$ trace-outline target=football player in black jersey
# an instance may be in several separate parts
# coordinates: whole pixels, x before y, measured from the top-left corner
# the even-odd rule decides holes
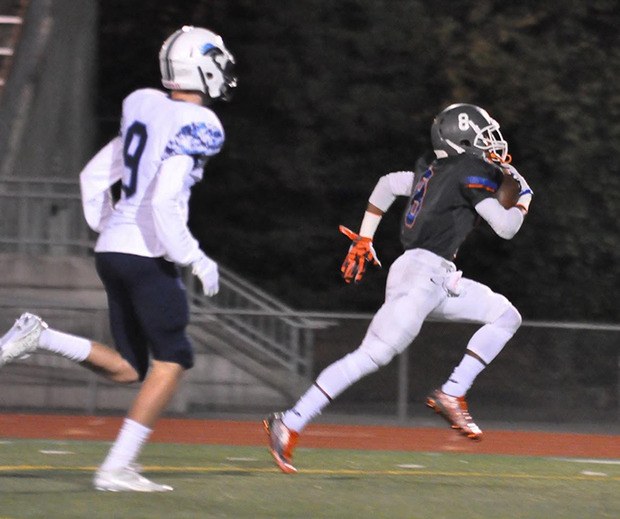
[[[367,263],[380,264],[373,247],[372,239],[382,217],[398,195],[409,198],[402,219],[400,237],[405,252],[391,265],[388,276],[385,301],[373,318],[359,348],[324,369],[314,383],[289,411],[271,414],[263,423],[269,436],[271,453],[281,470],[288,473],[296,471],[292,463],[292,451],[300,432],[329,403],[360,378],[387,364],[416,338],[424,321],[429,317],[477,323],[482,325],[470,339],[463,358],[445,383],[427,397],[427,405],[437,411],[459,432],[475,441],[481,439],[482,433],[469,414],[465,395],[476,377],[499,353],[521,324],[521,315],[506,298],[480,283],[463,277],[453,262],[459,247],[481,216],[501,238],[511,239],[519,230],[527,213],[533,194],[526,181],[510,163],[507,144],[499,130],[499,124],[482,108],[469,104],[453,104],[437,115],[431,127],[431,138],[435,155],[428,166],[388,174],[380,178],[371,195],[358,234],[341,226],[341,231],[353,241],[341,269],[346,283],[361,281]],[[506,209],[494,197],[504,174],[510,174],[521,186],[516,206]]]

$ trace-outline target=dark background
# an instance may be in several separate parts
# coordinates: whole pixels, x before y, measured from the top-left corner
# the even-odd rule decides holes
[[[432,116],[454,101],[483,105],[500,123],[515,164],[536,192],[530,213],[520,233],[511,241],[500,240],[486,226],[475,230],[461,249],[456,264],[468,275],[509,297],[527,319],[619,322],[620,274],[620,166],[618,160],[620,148],[620,16],[616,0],[501,1],[403,0],[261,0],[182,0],[160,5],[144,0],[100,0],[97,108],[100,144],[117,132],[121,99],[136,87],[159,87],[158,51],[165,37],[184,24],[203,26],[220,33],[237,60],[239,83],[233,102],[214,106],[228,133],[225,149],[208,164],[204,181],[193,190],[190,226],[208,255],[300,310],[374,311],[381,304],[387,268],[400,253],[398,223],[402,203],[397,203],[384,219],[374,242],[384,269],[367,273],[362,285],[345,286],[338,270],[350,244],[337,230],[341,223],[357,230],[370,193],[379,177],[387,172],[412,168],[417,157],[429,148]]]

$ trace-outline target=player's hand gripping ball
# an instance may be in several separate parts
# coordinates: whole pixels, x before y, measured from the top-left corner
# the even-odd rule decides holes
[[[495,197],[504,208],[509,208],[514,207],[519,199],[521,187],[518,181],[513,176],[506,172],[502,175],[502,182],[495,194]]]

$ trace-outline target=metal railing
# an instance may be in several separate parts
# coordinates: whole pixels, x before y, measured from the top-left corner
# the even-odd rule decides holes
[[[199,281],[188,271],[185,278],[195,323],[215,321],[230,337],[242,342],[247,349],[254,350],[254,356],[272,363],[305,378],[310,376],[312,369],[313,335],[315,328],[321,327],[323,323],[296,316],[294,310],[224,267],[220,265],[220,292],[213,298],[204,298]],[[43,178],[0,178],[0,203],[3,209],[3,217],[0,221],[0,246],[2,251],[33,254],[89,256],[94,242],[83,218],[78,180]]]
[[[0,178],[0,201],[3,216],[0,222],[0,242],[5,252],[17,252],[21,253],[63,255],[70,254],[85,255],[92,243],[82,215],[79,186],[76,180],[41,178]]]
[[[620,421],[620,351],[618,347],[620,325],[606,324],[524,321],[523,325],[498,358],[480,375],[469,394],[471,410],[481,422],[537,422],[559,426],[581,424],[585,428],[601,428],[617,434]],[[366,416],[380,422],[396,420],[404,424],[411,420],[432,421],[432,416],[424,407],[424,397],[430,389],[442,383],[462,355],[468,338],[477,329],[476,325],[460,323],[443,323],[430,321],[411,346],[392,363],[358,382],[336,400],[326,411],[326,419],[331,415],[357,417]],[[29,387],[23,394],[32,395],[34,385],[39,388],[39,407],[56,409],[61,405],[58,393],[76,388],[81,399],[75,409],[94,414],[111,410],[110,383],[60,357],[43,353],[4,369],[0,378],[0,385],[9,384],[14,393],[16,387]],[[337,326],[316,331],[317,373],[335,359],[356,348],[371,318],[370,314],[248,310],[220,309],[205,309],[200,315],[237,317],[243,315],[283,317],[328,322]],[[81,335],[107,338],[106,308],[81,308],[57,305],[29,309],[42,312],[55,325]],[[235,406],[236,411],[252,413],[261,407],[246,401]],[[186,383],[202,388],[205,380],[190,372]],[[171,411],[191,414],[193,402],[189,400]],[[0,387],[0,400],[6,408],[17,406]],[[216,402],[209,409],[230,412],[230,407]],[[8,325],[7,313],[0,310],[2,330]],[[299,388],[295,396],[286,398],[289,405],[302,393],[306,386]],[[198,400],[210,397],[208,391],[200,388]],[[3,308],[15,314],[15,306]],[[37,407],[32,403],[23,407]]]
[[[256,355],[264,361],[272,363],[309,380],[312,373],[313,347],[314,330],[325,325],[323,321],[305,318],[294,310],[226,268],[220,265],[220,289],[217,295],[211,298],[203,298],[200,282],[187,271],[186,280],[195,322],[199,322],[216,318],[218,325],[240,340],[249,342],[256,351]]]
[[[478,404],[475,415],[481,414],[485,419],[503,422],[516,421],[598,424],[620,424],[620,323],[565,322],[524,320],[521,327],[500,354],[476,380],[469,397]],[[428,320],[413,343],[389,365],[358,383],[337,402],[334,409],[346,413],[366,410],[371,414],[392,416],[403,422],[420,413],[425,416],[424,399],[428,391],[444,383],[463,355],[469,338],[480,328],[477,324]],[[357,348],[372,318],[373,314],[304,312],[299,315],[315,320],[329,320],[337,326],[328,330],[317,330],[315,337],[315,363],[318,369],[325,368],[326,360],[321,352],[329,351],[329,361]]]

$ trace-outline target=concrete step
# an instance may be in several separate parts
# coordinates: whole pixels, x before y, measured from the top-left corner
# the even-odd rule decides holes
[[[95,270],[93,259],[68,256],[34,256],[2,253],[0,259],[0,336],[24,310],[37,313],[54,328],[109,344],[113,343],[109,330],[106,294]],[[191,408],[224,409],[228,406],[239,408],[245,405],[278,408],[283,406],[307,385],[305,380],[253,351],[251,346],[218,324],[218,317],[212,316],[207,319],[203,317],[198,324],[190,324],[189,331],[196,348],[196,366],[187,373],[182,386],[170,409],[174,412],[184,412]],[[0,380],[0,405],[7,407],[78,409],[125,410],[135,395],[136,388],[113,385],[60,357],[46,354],[36,354],[30,359],[3,368]]]

